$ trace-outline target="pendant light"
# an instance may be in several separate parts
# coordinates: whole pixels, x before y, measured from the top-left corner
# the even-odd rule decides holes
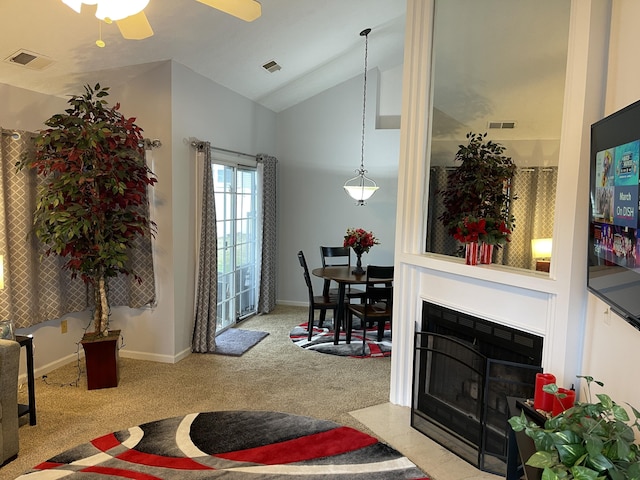
[[[366,205],[366,200],[370,198],[375,192],[379,188],[376,183],[365,175],[367,172],[364,167],[364,153],[365,131],[366,107],[367,68],[368,40],[368,35],[372,30],[368,28],[360,32],[360,36],[365,36],[364,80],[363,85],[363,100],[362,123],[361,150],[361,159],[360,168],[355,171],[357,176],[345,181],[344,188],[347,194],[356,201],[356,205],[361,206]]]

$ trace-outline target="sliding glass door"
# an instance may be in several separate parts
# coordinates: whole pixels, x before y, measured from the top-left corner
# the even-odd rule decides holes
[[[213,163],[218,240],[218,288],[217,311],[217,331],[219,332],[248,316],[256,313],[257,307],[258,258],[257,241],[257,171],[249,167]]]

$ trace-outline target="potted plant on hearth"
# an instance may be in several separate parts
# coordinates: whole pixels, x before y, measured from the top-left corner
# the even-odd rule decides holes
[[[142,129],[135,124],[135,118],[125,118],[119,111],[119,104],[109,107],[105,98],[110,88],[97,84],[93,87],[85,86],[85,94],[72,96],[64,113],[54,115],[45,122],[48,128],[40,131],[35,139],[35,153],[24,157],[16,166],[35,170],[41,181],[38,191],[34,222],[35,234],[45,246],[45,255],[58,255],[65,258],[63,269],[70,271],[73,279],[78,276],[92,288],[94,301],[93,320],[94,331],[86,334],[82,341],[87,359],[88,388],[100,388],[117,385],[117,363],[106,371],[106,386],[98,379],[92,379],[91,365],[100,366],[100,371],[104,373],[103,359],[92,360],[89,346],[97,342],[99,352],[105,350],[104,343],[108,338],[116,346],[120,331],[109,332],[108,279],[121,274],[135,274],[128,265],[128,251],[138,236],[154,234],[155,224],[149,219],[147,189],[156,182],[156,178],[146,165]],[[108,352],[115,351],[115,359],[104,359],[112,364],[118,360],[116,348],[107,348]]]
[[[510,212],[510,195],[509,188],[510,182],[516,171],[516,167],[511,158],[504,155],[505,146],[486,139],[487,134],[478,134],[471,132],[467,134],[468,145],[460,145],[454,159],[461,162],[460,166],[449,173],[447,187],[439,193],[442,197],[445,210],[439,218],[449,234],[463,243],[477,242],[492,247],[487,251],[492,252],[494,246],[499,247],[510,240],[510,234],[515,226],[515,218]]]
[[[574,479],[579,480],[640,480],[640,447],[635,441],[634,428],[640,432],[640,412],[630,405],[634,418],[632,422],[625,408],[613,401],[608,394],[596,394],[597,402],[592,398],[591,384],[604,385],[589,376],[581,376],[587,383],[586,390],[587,402],[575,402],[574,406],[554,417],[548,418],[542,427],[528,420],[524,414],[510,418],[509,423],[515,431],[522,431],[534,441],[536,452],[526,461],[527,465],[542,469],[542,480]],[[544,385],[544,391],[553,394],[559,398],[563,396],[556,384]]]

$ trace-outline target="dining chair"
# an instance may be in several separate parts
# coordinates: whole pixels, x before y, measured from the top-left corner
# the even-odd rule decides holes
[[[313,288],[306,260],[302,250],[297,253],[299,262],[304,271],[304,277],[308,292],[309,305],[308,322],[308,340],[311,341],[315,315],[316,310],[320,312],[320,317],[318,326],[322,327],[324,322],[327,310],[333,310],[333,320],[335,325],[338,303],[338,299],[337,295],[324,294],[320,296],[314,295]]]
[[[387,321],[391,324],[392,320],[393,302],[393,284],[394,266],[377,266],[369,265],[367,268],[367,277],[366,281],[364,301],[359,304],[351,303],[347,305],[346,326],[346,343],[350,343],[352,332],[354,315],[360,319],[361,323],[363,343],[362,355],[365,356],[366,342],[366,333],[367,327],[375,323],[378,323],[377,338],[378,342],[382,341],[384,333],[384,328]]]
[[[320,246],[322,267],[341,266],[350,267],[351,251],[351,247],[337,246]],[[345,298],[349,300],[356,299],[362,301],[365,291],[347,284],[345,292]],[[338,295],[340,289],[336,288],[331,288],[331,280],[325,278],[323,288],[323,295]],[[319,313],[322,321],[327,311]]]

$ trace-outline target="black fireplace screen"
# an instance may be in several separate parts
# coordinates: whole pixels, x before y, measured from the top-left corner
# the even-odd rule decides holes
[[[540,372],[542,341],[537,337],[425,302],[422,331],[415,333],[413,404],[412,409],[412,426],[482,470],[503,475],[506,471],[507,417],[507,396],[532,398],[535,382],[535,373]],[[539,349],[535,356],[530,354]]]

